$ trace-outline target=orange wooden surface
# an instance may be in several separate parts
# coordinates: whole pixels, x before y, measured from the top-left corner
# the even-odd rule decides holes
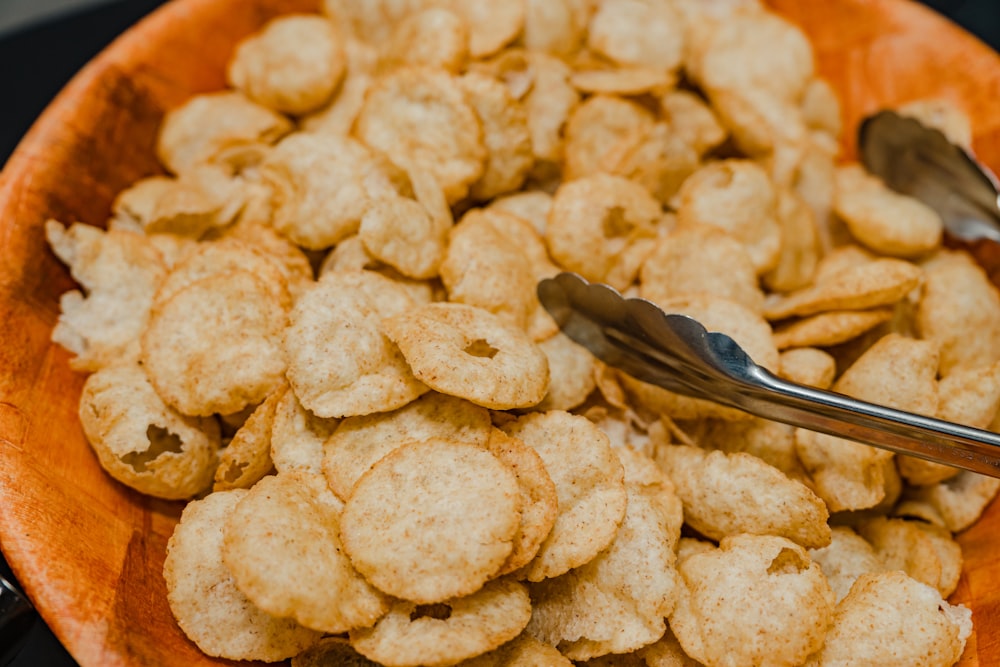
[[[278,12],[311,8],[316,0],[174,0],[124,36],[76,77],[44,114],[13,155],[0,178],[0,462],[0,544],[19,579],[61,641],[83,666],[227,664],[204,657],[178,630],[167,607],[161,571],[165,545],[181,506],[145,498],[115,483],[102,472],[83,439],[75,413],[82,377],[68,370],[66,353],[48,341],[58,315],[58,296],[72,285],[67,272],[46,249],[41,225],[47,217],[104,224],[115,192],[138,177],[157,171],[152,149],[154,132],[164,111],[194,93],[222,86],[222,67],[235,41]],[[995,168],[1000,168],[1000,57],[956,27],[908,0],[773,0],[769,3],[801,25],[814,39],[820,69],[842,93],[849,137],[858,118],[884,105],[930,95],[950,97],[972,116],[977,154]],[[1000,504],[994,504],[979,523],[960,536],[966,557],[966,569],[954,598],[972,607],[976,629],[962,665],[1000,665]]]

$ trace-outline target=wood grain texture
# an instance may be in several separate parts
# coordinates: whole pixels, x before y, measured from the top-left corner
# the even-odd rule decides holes
[[[0,468],[0,543],[16,574],[60,640],[83,666],[166,665],[188,666],[228,664],[205,657],[178,631],[167,606],[161,572],[165,545],[180,511],[180,505],[145,498],[119,485],[102,472],[84,440],[75,414],[83,378],[68,369],[66,353],[48,341],[57,317],[59,294],[73,286],[67,272],[47,249],[41,227],[46,217],[104,225],[114,194],[135,179],[159,171],[151,150],[161,114],[193,93],[221,88],[223,65],[236,41],[278,13],[313,8],[317,0],[175,0],[135,27],[82,71],[50,106],[12,156],[0,179]],[[1000,168],[1000,57],[964,32],[909,0],[839,0],[827,2],[772,0],[770,4],[804,28],[816,46],[818,66],[841,93],[845,110],[845,152],[851,155],[853,130],[859,118],[882,106],[926,96],[945,96],[959,103],[973,119],[977,155],[994,168]],[[966,554],[966,568],[954,599],[972,607],[976,628],[962,665],[1000,665],[1000,505],[995,503],[978,524],[959,537]],[[1000,252],[980,248],[983,258],[1000,268]]]

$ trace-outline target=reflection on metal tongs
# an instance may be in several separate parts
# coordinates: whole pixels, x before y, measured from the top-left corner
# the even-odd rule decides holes
[[[859,157],[867,170],[880,178],[892,189],[920,200],[938,212],[947,230],[953,237],[965,241],[984,239],[1000,242],[1000,188],[996,177],[967,151],[949,141],[941,131],[924,125],[915,119],[885,109],[869,117],[859,125],[858,138]]]
[[[624,371],[638,379],[684,395],[707,399],[765,418],[869,444],[890,450],[1000,478],[1000,435],[994,433],[857,400],[834,392],[824,391],[783,380],[755,363],[730,336],[708,331],[694,319],[683,315],[667,314],[647,299],[625,298],[608,285],[589,283],[575,274],[563,273],[538,283],[538,297],[565,334],[606,363]]]

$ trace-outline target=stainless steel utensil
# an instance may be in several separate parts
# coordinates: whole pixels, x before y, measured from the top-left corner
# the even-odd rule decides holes
[[[647,299],[625,298],[608,285],[590,283],[574,273],[563,273],[540,282],[537,289],[539,298],[565,334],[606,363],[624,371],[638,379],[684,395],[707,399],[766,418],[1000,478],[1000,435],[990,432],[853,399],[844,395],[783,380],[755,363],[729,335],[708,331],[694,319],[683,315],[668,314]]]
[[[869,172],[880,177],[891,189],[918,199],[939,213],[948,232],[959,240],[970,241],[985,238],[1000,242],[1000,189],[995,175],[964,149],[952,143],[939,130],[925,126],[915,119],[886,109],[868,117],[859,125],[858,142],[860,159]]]

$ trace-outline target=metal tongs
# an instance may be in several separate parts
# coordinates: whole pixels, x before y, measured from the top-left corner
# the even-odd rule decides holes
[[[728,335],[709,331],[692,317],[666,313],[652,302],[638,298],[625,298],[609,285],[590,283],[574,273],[563,273],[540,282],[537,291],[541,302],[566,335],[589,350],[602,361],[644,381],[687,396],[706,399],[765,418],[1000,478],[1000,435],[990,432],[853,399],[838,393],[820,390],[781,379],[759,365]]]
[[[917,120],[885,109],[864,119],[858,129],[858,146],[860,159],[868,171],[879,177],[892,189],[920,200],[938,212],[949,234],[963,241],[985,239],[1000,242],[1000,190],[996,176],[967,150],[949,141],[941,131],[924,125]]]

